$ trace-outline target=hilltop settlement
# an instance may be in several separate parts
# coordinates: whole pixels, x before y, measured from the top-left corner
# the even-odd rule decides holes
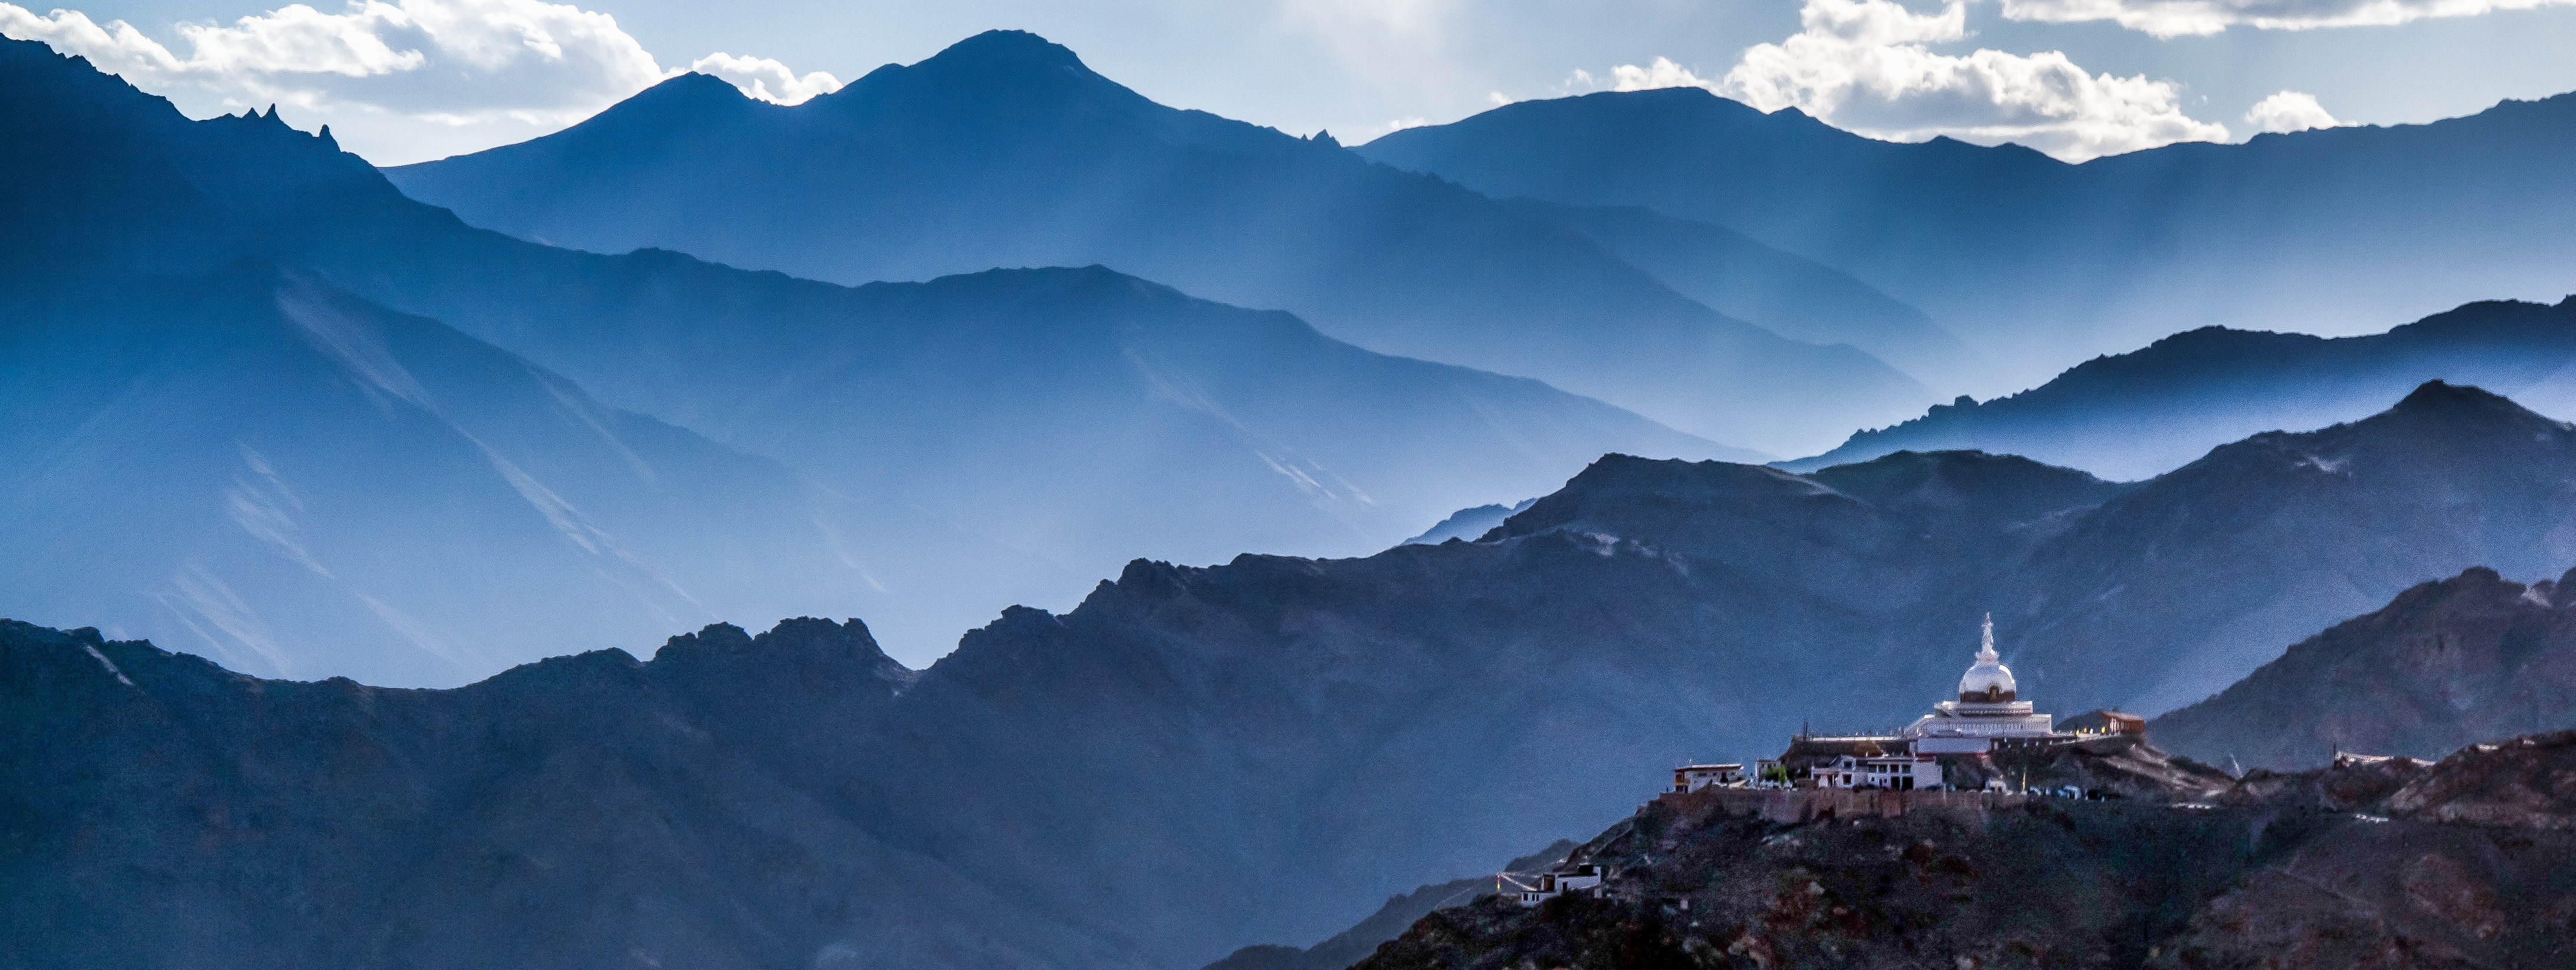
[[[1689,764],[1674,768],[1671,788],[1639,813],[1661,810],[1705,813],[1714,807],[1782,822],[1856,816],[1895,817],[1927,809],[1984,811],[2021,804],[2034,797],[2192,804],[2217,797],[2235,782],[2226,772],[2158,750],[2146,742],[2146,719],[2135,714],[2100,709],[2059,722],[2019,696],[2017,681],[1996,650],[1991,615],[1983,622],[1980,646],[1956,693],[1894,734],[1794,735],[1782,755],[1759,759],[1749,776],[1740,762]],[[1600,860],[1576,853],[1542,872],[1497,874],[1496,889],[1527,907],[1567,894],[1599,896],[1612,873]]]
[[[1828,789],[1902,791],[1963,790],[2028,792],[2028,777],[2014,781],[1997,758],[2022,766],[2053,750],[2098,741],[2094,753],[2144,748],[2146,721],[2140,715],[2101,709],[2060,722],[2019,697],[2016,680],[1995,649],[1991,615],[1984,622],[1979,650],[1958,684],[1956,699],[1937,702],[1932,709],[1895,734],[1821,735],[1801,732],[1778,757],[1759,759],[1749,777],[1740,763],[1689,764],[1675,768],[1671,792],[1683,795],[1713,789]],[[2067,784],[2047,789],[2045,794],[2098,798],[2122,795],[2118,790]]]

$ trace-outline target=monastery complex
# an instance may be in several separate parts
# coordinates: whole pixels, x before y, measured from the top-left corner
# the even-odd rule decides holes
[[[2145,741],[2145,719],[2134,714],[2101,710],[2060,721],[2019,697],[2015,678],[1995,651],[1991,616],[1987,617],[1974,661],[1959,680],[1955,699],[1943,701],[1896,733],[1881,735],[1795,735],[1781,756],[1759,759],[1750,775],[1740,763],[1689,764],[1674,769],[1670,788],[1656,800],[1660,803],[1713,805],[1779,822],[1800,822],[1819,817],[1897,816],[1921,811],[1972,815],[2042,797],[2098,798],[2169,797],[2175,792],[2205,790],[2226,780],[2217,770],[2155,752]],[[1609,873],[1580,851],[1541,873],[1498,873],[1496,889],[1528,907],[1565,894],[1598,894]],[[2092,763],[2093,770],[2043,771],[2035,788],[2028,766],[2062,761],[2065,756]]]
[[[1759,760],[1749,778],[1740,763],[1688,765],[1675,769],[1671,792],[1690,793],[1713,787],[1873,789],[1895,790],[1992,789],[2008,787],[1988,757],[1998,751],[2073,743],[2111,733],[2143,735],[2144,718],[2119,712],[2097,711],[2058,725],[2051,714],[2036,712],[2033,703],[2019,698],[2014,676],[1994,649],[1992,620],[1987,617],[1973,664],[1959,680],[1956,699],[1943,701],[1894,735],[1795,736],[1781,756]]]

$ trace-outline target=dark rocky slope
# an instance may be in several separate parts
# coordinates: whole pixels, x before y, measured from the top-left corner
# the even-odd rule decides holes
[[[1205,970],[1341,970],[1369,956],[1379,945],[1403,935],[1415,922],[1435,911],[1464,905],[1497,892],[1498,878],[1480,875],[1421,887],[1410,893],[1392,897],[1375,913],[1341,933],[1305,949],[1276,945],[1249,946],[1208,966]],[[1537,873],[1564,862],[1578,845],[1562,840],[1545,851],[1510,861],[1504,872]]]
[[[1859,432],[1826,454],[1781,463],[1781,467],[1804,471],[1873,458],[1890,452],[1970,449],[2016,454],[2118,480],[2140,480],[2179,467],[2216,446],[2264,431],[2312,429],[2368,416],[2390,399],[2429,379],[2480,386],[2550,415],[2576,415],[2576,296],[2554,305],[2496,301],[2473,303],[2374,335],[2328,339],[2301,334],[2256,332],[2210,327],[2166,337],[2143,349],[2082,363],[2031,390],[1982,402],[1964,398],[1896,426]]]
[[[12,967],[753,967],[861,965],[1034,966],[1111,965],[1131,951],[964,878],[919,848],[881,837],[884,774],[819,774],[804,759],[816,749],[880,749],[878,717],[913,676],[878,651],[861,626],[800,619],[754,639],[726,626],[675,640],[650,664],[615,650],[544,661],[456,691],[387,690],[336,679],[312,684],[256,680],[142,644],[0,622],[0,856],[11,904],[0,918],[0,965]]]
[[[2498,803],[2533,804],[2526,791],[2576,779],[2576,733],[2465,750],[2366,805],[2324,807],[2292,798],[2235,797],[2222,807],[2042,798],[1987,807],[1920,805],[1900,816],[1768,821],[1713,800],[1659,799],[1578,851],[1576,858],[1612,867],[1602,898],[1563,897],[1529,909],[1501,897],[1433,914],[1356,966],[1367,970],[1565,967],[2193,967],[2560,967],[2576,957],[2567,940],[2576,927],[2576,841],[2563,797],[2509,817],[2477,810]]]
[[[2576,725],[2576,598],[2567,578],[2515,584],[2482,567],[2406,590],[2380,610],[2343,622],[2289,648],[2287,652],[2214,697],[2156,718],[2151,731],[2163,744],[2216,763],[2283,769],[2322,762],[2336,752],[2432,757],[2478,738]]]

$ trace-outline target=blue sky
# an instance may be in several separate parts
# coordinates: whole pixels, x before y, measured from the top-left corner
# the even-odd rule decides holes
[[[1901,0],[1328,0],[1132,0],[686,3],[673,0],[404,0],[280,7],[254,0],[96,0],[61,10],[0,3],[0,32],[86,55],[198,117],[276,102],[298,128],[331,124],[345,146],[389,165],[520,141],[573,122],[675,70],[705,69],[774,100],[795,102],[888,62],[914,62],[969,34],[996,27],[1030,29],[1074,48],[1095,68],[1157,100],[1304,133],[1326,128],[1355,143],[1403,124],[1448,122],[1506,101],[1638,85],[1698,84],[1769,110],[1794,105],[1853,131],[1905,140],[1947,134],[1982,142],[2017,141],[2072,160],[2184,139],[2243,139],[2258,131],[2328,123],[2402,123],[2472,113],[2498,100],[2576,91],[2576,0]]]

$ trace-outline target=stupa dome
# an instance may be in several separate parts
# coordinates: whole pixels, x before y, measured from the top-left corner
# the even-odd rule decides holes
[[[1999,656],[1994,649],[1991,616],[1985,620],[1981,636],[1981,646],[1974,663],[1963,676],[1959,684],[1959,701],[1963,703],[2008,703],[2015,700],[2016,684],[2011,671],[1999,662]]]

